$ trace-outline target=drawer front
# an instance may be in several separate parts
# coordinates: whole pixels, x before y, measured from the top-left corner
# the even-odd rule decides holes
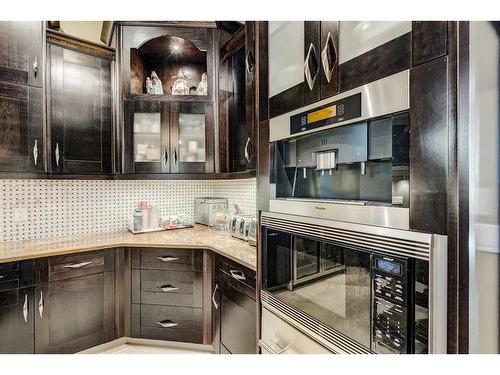
[[[259,342],[262,352],[266,354],[331,354],[333,353],[295,328],[266,309],[262,307],[262,330],[261,334],[262,338]]]
[[[227,259],[228,258],[219,257],[219,277],[222,282],[230,285],[254,300],[256,300],[256,285],[255,272],[247,268]]]
[[[103,250],[98,252],[82,253],[65,255],[49,258],[48,264],[49,278],[50,281],[55,281],[104,272],[105,268],[105,255]]]
[[[179,341],[197,343],[202,343],[203,337],[202,309],[196,308],[180,307],[145,305],[140,305],[140,336],[143,338],[158,339],[172,341]],[[139,309],[131,309],[136,311]]]
[[[202,301],[203,293],[202,289],[203,281],[203,272],[195,272],[155,270],[134,270],[133,273],[140,273],[140,302],[134,297],[133,302],[145,304],[166,305],[192,307],[202,307]],[[133,276],[133,280],[137,280],[137,276]]]
[[[140,269],[147,269],[171,270],[178,271],[202,271],[202,266],[203,260],[202,251],[191,250],[187,249],[141,249]]]

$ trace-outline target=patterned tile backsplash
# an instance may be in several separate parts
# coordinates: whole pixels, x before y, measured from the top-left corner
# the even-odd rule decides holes
[[[0,241],[26,240],[38,238],[119,230],[126,229],[131,213],[139,201],[146,200],[157,205],[161,215],[176,214],[185,214],[194,221],[194,201],[195,197],[215,196],[228,198],[230,209],[236,202],[244,212],[255,213],[256,201],[256,179],[245,180],[183,180],[171,181],[115,180],[111,181],[93,180],[0,180]]]

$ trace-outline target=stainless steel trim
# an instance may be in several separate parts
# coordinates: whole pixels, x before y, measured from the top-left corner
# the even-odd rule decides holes
[[[398,255],[408,256],[425,260],[429,260],[430,256],[432,241],[432,235],[425,233],[405,231],[397,229],[383,228],[359,224],[357,224],[293,215],[288,215],[272,212],[263,212],[261,216],[261,225],[271,228],[295,234],[303,235],[350,245],[355,245],[367,248],[371,250]],[[354,206],[350,209],[358,207]]]
[[[87,262],[83,262],[77,263],[64,265],[63,268],[67,268],[76,269],[84,267],[93,263],[92,261],[85,261]]]
[[[409,230],[409,209],[399,207],[366,205],[366,202],[361,201],[357,205],[351,202],[346,202],[319,200],[291,199],[271,199],[269,205],[269,210],[273,212],[311,217],[316,217],[324,219],[357,223],[368,225]]]
[[[439,235],[433,235],[432,242],[432,247],[431,258],[429,264],[429,274],[430,276],[429,285],[429,353],[436,354],[447,354],[447,274],[447,236]]]
[[[410,109],[409,94],[409,69],[395,74],[359,87],[290,112],[270,119],[270,142],[278,140],[290,138],[290,116],[321,106],[358,93],[362,94],[361,103],[361,116],[353,119],[340,122],[316,129],[301,132],[300,135],[307,134],[364,120],[405,110]]]
[[[28,300],[28,296],[26,293],[25,296],[23,307],[23,317],[26,324],[28,321],[28,315],[29,309]]]
[[[161,256],[157,257],[157,259],[162,261],[165,262],[169,262],[178,260],[178,258],[177,257],[169,256]]]
[[[270,311],[312,339],[335,353],[344,354],[368,354],[372,353],[370,349],[360,344],[343,334],[328,326],[300,310],[278,299],[265,291],[261,291],[261,296],[262,306]]]
[[[38,304],[39,315],[41,319],[43,319],[44,305],[43,291],[40,291],[40,298]]]
[[[164,328],[172,328],[178,326],[178,323],[176,323],[172,321],[167,319],[167,320],[160,321],[154,322]]]
[[[164,292],[170,292],[178,290],[178,288],[169,284],[161,286],[157,287],[162,290]]]

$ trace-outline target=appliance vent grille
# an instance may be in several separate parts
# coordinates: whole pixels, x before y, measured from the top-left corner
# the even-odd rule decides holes
[[[265,291],[261,291],[261,299],[263,306],[267,307],[285,317],[288,322],[309,336],[317,341],[320,339],[320,343],[337,354],[372,354],[369,348],[362,345],[345,335],[328,326],[304,312],[282,301]]]
[[[354,230],[310,223],[274,217],[261,216],[261,225],[270,228],[294,234],[312,237],[341,244],[361,247],[371,250],[395,255],[411,257],[426,260],[430,260],[431,238],[430,234],[428,241],[400,238]]]

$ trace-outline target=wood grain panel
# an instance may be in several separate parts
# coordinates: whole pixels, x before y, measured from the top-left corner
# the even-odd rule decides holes
[[[418,65],[447,54],[447,21],[412,21],[412,52],[413,66]]]
[[[439,234],[446,234],[447,216],[448,130],[448,58],[440,58],[413,68],[410,72],[410,229]]]

